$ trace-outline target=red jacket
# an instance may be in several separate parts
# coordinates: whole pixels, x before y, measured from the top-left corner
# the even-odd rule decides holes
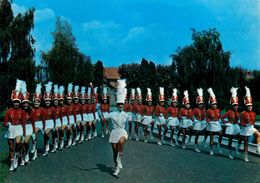
[[[151,106],[145,105],[143,109],[143,115],[146,116],[153,116],[155,111],[154,112],[155,107],[153,106]]]
[[[46,107],[44,108],[45,110],[44,114],[45,116],[45,120],[50,120],[51,118],[54,122],[54,127],[56,127],[56,119],[55,121],[56,117],[56,110],[52,107]],[[42,125],[45,127],[45,124]]]
[[[207,110],[206,113],[206,122],[210,123],[208,122],[212,121],[218,121],[220,118],[220,110],[218,108],[214,109],[211,108]]]
[[[101,111],[104,112],[110,112],[110,104],[101,104]]]
[[[75,123],[76,121],[76,115],[80,114],[81,116],[81,122],[83,119],[82,108],[81,110],[82,106],[82,105],[78,103],[79,104],[73,104],[74,117]]]
[[[176,107],[170,106],[169,108],[168,106],[167,112],[170,118],[171,117],[177,117],[178,115],[179,109]]]
[[[221,116],[221,119],[223,123],[226,123],[225,118],[228,118],[228,122],[233,124],[237,124],[240,118],[240,113],[237,111],[232,110],[228,110],[226,113]]]
[[[200,121],[205,120],[206,112],[205,108],[200,108],[202,109],[199,108],[195,108],[194,111],[194,117],[195,119]]]
[[[127,112],[133,112],[133,105],[128,103],[124,105],[124,111]]]
[[[138,113],[142,115],[143,115],[143,113],[144,105],[140,104],[136,104],[135,103],[134,108],[133,110],[135,114],[139,114]]]
[[[241,118],[240,122],[242,126],[246,126],[247,124],[254,125],[256,120],[256,113],[252,111],[243,111],[241,114]]]
[[[155,114],[156,116],[160,116],[161,112],[166,119],[167,117],[167,113],[164,107],[165,106],[157,105],[156,104],[155,110]]]
[[[190,109],[185,108],[181,108],[181,109],[178,115],[178,118],[187,117],[185,118],[193,120],[193,114],[194,116],[193,109],[189,108]]]
[[[43,127],[44,130],[45,128],[45,109],[41,107],[37,108],[33,108],[31,113],[30,116],[33,128],[34,133],[35,131],[35,122],[40,121],[42,121]]]

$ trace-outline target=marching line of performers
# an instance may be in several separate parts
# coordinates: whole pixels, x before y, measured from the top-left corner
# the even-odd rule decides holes
[[[124,86],[117,90],[122,92],[117,95],[117,105],[118,111],[114,112],[110,112],[110,104],[108,103],[107,88],[104,87],[101,104],[97,103],[98,93],[91,83],[89,88],[76,86],[69,84],[65,95],[64,86],[53,85],[52,81],[45,84],[45,91],[42,96],[42,85],[38,83],[32,98],[32,109],[30,105],[30,95],[27,91],[25,81],[17,80],[16,87],[11,96],[13,103],[13,107],[7,110],[4,121],[4,126],[8,127],[6,135],[9,147],[10,169],[13,172],[18,166],[18,158],[21,158],[20,165],[23,165],[29,161],[29,143],[32,138],[32,160],[37,159],[37,141],[39,133],[44,135],[44,151],[43,156],[46,156],[50,150],[50,135],[52,147],[51,152],[56,152],[57,149],[63,150],[64,146],[69,147],[77,143],[81,143],[85,140],[89,140],[97,136],[96,123],[100,120],[102,136],[109,133],[108,125],[108,121],[111,121],[113,129],[110,135],[109,141],[112,145],[116,167],[115,175],[122,167],[121,159],[123,150],[123,146],[127,138],[131,138],[132,132],[132,123],[135,123],[134,133],[136,141],[139,141],[138,134],[138,130],[139,126],[143,127],[144,135],[144,141],[148,143],[148,126],[150,126],[150,134],[153,139],[153,127],[157,124],[158,132],[158,145],[162,145],[169,127],[171,131],[170,142],[172,146],[179,145],[178,139],[182,132],[182,149],[186,148],[185,144],[186,134],[189,134],[189,142],[192,135],[195,134],[195,151],[200,152],[198,144],[198,139],[202,132],[206,133],[204,140],[205,145],[208,134],[210,137],[210,155],[213,155],[213,141],[214,135],[219,135],[219,140],[218,149],[221,154],[222,127],[221,124],[225,124],[227,127],[225,131],[229,139],[228,147],[229,151],[229,158],[233,160],[232,149],[232,139],[236,137],[239,141],[235,151],[237,152],[242,141],[244,141],[245,161],[248,161],[248,137],[254,134],[257,140],[257,152],[260,153],[260,134],[254,127],[256,115],[252,110],[252,100],[249,88],[246,87],[246,95],[243,99],[247,109],[240,114],[237,110],[238,106],[237,88],[231,88],[232,97],[230,101],[233,108],[221,116],[220,111],[217,107],[217,101],[212,89],[207,89],[210,95],[209,100],[211,106],[207,111],[204,107],[203,90],[199,87],[196,102],[198,106],[194,110],[190,108],[190,104],[188,91],[184,91],[184,97],[182,101],[183,107],[179,109],[178,102],[177,89],[173,89],[172,98],[172,105],[166,109],[164,105],[165,99],[164,92],[164,88],[159,87],[159,103],[155,108],[152,104],[152,96],[151,89],[147,88],[146,105],[142,104],[142,97],[140,88],[136,89],[137,93],[135,97],[135,89],[130,90],[130,98],[128,103],[126,86],[125,81],[118,80],[118,84]],[[125,132],[126,123],[128,123],[128,131],[129,135]],[[173,138],[175,130],[178,130],[176,138]],[[44,104],[43,108],[41,104],[42,99]],[[162,127],[164,131],[162,136]],[[85,128],[86,130],[86,139],[85,136]]]
[[[43,156],[46,156],[50,150],[50,136],[52,137],[51,143],[53,147],[50,152],[56,152],[58,149],[61,150],[66,146],[67,148],[77,143],[81,143],[85,140],[91,140],[97,136],[96,124],[102,117],[102,136],[103,138],[105,133],[108,134],[108,125],[105,119],[107,118],[110,110],[110,106],[107,102],[106,88],[104,92],[102,105],[97,104],[97,88],[93,87],[91,82],[86,93],[86,87],[81,87],[81,91],[79,93],[79,86],[74,86],[74,91],[72,83],[69,84],[67,90],[67,95],[64,94],[64,86],[53,85],[52,81],[45,84],[45,91],[43,95],[41,94],[42,86],[41,84],[37,84],[35,92],[32,98],[32,102],[30,102],[30,94],[27,90],[25,81],[17,80],[15,90],[12,91],[11,98],[14,106],[7,110],[4,120],[4,126],[8,128],[5,136],[7,139],[9,147],[10,171],[14,171],[17,169],[19,160],[20,158],[20,165],[23,165],[29,162],[29,146],[31,138],[32,140],[32,148],[31,152],[33,155],[31,160],[35,160],[37,157],[37,140],[39,134],[43,134],[44,144],[44,151]],[[42,108],[41,104],[42,99],[44,104]],[[84,134],[86,128],[86,139]],[[66,134],[66,142],[65,139],[65,132]]]
[[[158,140],[156,144],[161,145],[166,142],[164,140],[169,128],[170,130],[170,145],[173,146],[179,145],[179,137],[182,132],[182,148],[186,149],[186,135],[190,135],[188,141],[190,143],[192,135],[195,135],[195,145],[194,150],[198,153],[202,151],[199,149],[198,140],[200,135],[205,134],[204,139],[202,143],[206,146],[206,142],[208,135],[210,138],[210,155],[214,156],[213,145],[214,135],[219,135],[217,147],[220,153],[222,153],[221,145],[223,133],[222,125],[226,127],[224,131],[228,138],[228,148],[229,152],[228,156],[230,159],[234,159],[232,149],[233,138],[238,140],[235,150],[237,155],[239,155],[239,149],[243,140],[244,142],[244,160],[248,162],[248,140],[250,135],[255,135],[257,143],[257,148],[256,152],[260,155],[260,134],[258,130],[254,128],[254,126],[256,119],[256,114],[252,110],[252,100],[250,91],[248,87],[245,87],[246,91],[246,95],[244,98],[244,103],[247,109],[241,113],[238,112],[238,105],[237,88],[232,87],[230,91],[232,95],[230,99],[230,103],[233,109],[229,109],[225,114],[221,115],[220,111],[217,107],[217,100],[212,88],[208,88],[210,108],[206,110],[204,106],[203,91],[201,88],[196,89],[198,94],[196,101],[197,107],[191,110],[188,90],[184,91],[184,97],[182,101],[183,107],[179,108],[178,105],[178,97],[176,88],[173,89],[171,100],[171,106],[165,108],[164,104],[165,100],[164,91],[164,87],[159,87],[159,104],[154,107],[152,104],[152,96],[151,89],[147,87],[146,105],[142,105],[142,96],[140,88],[132,89],[131,92],[129,102],[125,104],[125,112],[127,112],[129,116],[128,132],[130,139],[132,134],[132,124],[134,124],[134,134],[136,141],[139,141],[138,132],[138,128],[142,126],[144,133],[144,142],[148,142],[148,136],[150,132],[150,138],[153,139],[153,134],[154,126],[157,125],[158,132],[157,136]],[[177,132],[176,137],[173,139],[176,130]],[[148,126],[150,126],[150,131],[148,130]],[[162,136],[162,127],[164,131]]]

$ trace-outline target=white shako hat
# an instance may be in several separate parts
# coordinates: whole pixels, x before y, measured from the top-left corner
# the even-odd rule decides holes
[[[177,104],[178,100],[177,89],[175,88],[174,87],[172,94],[172,102],[176,102]]]
[[[120,79],[118,80],[117,81],[117,88],[116,99],[116,103],[125,103],[126,91],[125,89],[126,85],[126,80],[124,79]]]
[[[237,92],[238,88],[232,87],[230,91],[232,95],[230,99],[230,104],[233,105],[238,105],[238,101]]]
[[[208,90],[207,90],[210,96],[209,99],[209,104],[214,105],[212,104],[217,104],[217,100],[215,95],[212,89],[213,88],[208,88]]]
[[[184,92],[184,96],[182,102],[183,105],[190,104],[189,96],[188,91],[189,90],[185,90]]]
[[[196,98],[196,104],[204,104],[203,93],[203,89],[202,88],[198,88],[197,90],[198,96]]]
[[[152,93],[150,88],[147,88],[147,92],[146,101],[150,101],[151,103],[152,99]]]
[[[245,86],[246,92],[246,94],[244,98],[244,103],[247,107],[248,106],[252,105],[252,100],[251,93],[249,88]]]
[[[142,95],[141,90],[138,86],[138,88],[136,88],[137,93],[136,98],[136,100],[141,100],[142,99]]]
[[[161,102],[165,101],[164,91],[164,87],[159,87],[159,101]]]

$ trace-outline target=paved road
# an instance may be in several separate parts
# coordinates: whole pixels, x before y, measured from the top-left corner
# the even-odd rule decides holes
[[[47,182],[100,182],[104,183],[115,182],[147,182],[151,183],[156,182],[216,182],[260,182],[260,156],[250,156],[250,163],[245,163],[242,159],[242,155],[237,160],[230,160],[226,157],[222,155],[216,155],[212,157],[208,155],[208,150],[206,149],[201,153],[196,153],[190,148],[183,150],[178,147],[172,147],[168,145],[159,146],[154,143],[137,142],[132,140],[128,140],[125,147],[125,151],[123,159],[123,169],[118,180],[111,175],[113,167],[112,154],[111,146],[108,142],[108,137],[102,139],[99,137],[91,141],[86,141],[82,144],[56,153],[51,154],[47,157],[40,157],[35,161],[26,166],[18,168],[17,172],[9,174],[7,182],[15,183],[38,182],[36,183]]]

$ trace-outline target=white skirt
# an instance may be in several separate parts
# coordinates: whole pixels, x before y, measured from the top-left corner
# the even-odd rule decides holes
[[[252,125],[248,126],[241,126],[241,130],[240,135],[245,136],[250,136],[254,134],[256,132],[254,131],[258,131],[253,127],[255,126]]]
[[[240,134],[240,130],[241,131],[239,126],[240,125],[236,124],[227,123],[226,127],[225,134],[230,135],[236,135]]]
[[[76,117],[76,122],[81,122],[82,121],[82,117],[81,114],[77,114]]]
[[[177,117],[169,117],[168,120],[168,125],[171,126],[175,126],[173,127],[178,126],[180,125],[179,120]]]
[[[61,127],[61,122],[60,118],[58,118],[54,121],[56,121],[56,128],[59,127]]]
[[[165,125],[166,124],[166,120],[165,120],[164,116],[157,116],[156,119],[156,125]]]
[[[149,125],[153,120],[152,116],[144,116],[142,122],[143,125]]]
[[[88,113],[88,118],[87,122],[91,122],[94,121],[94,117],[93,113]]]
[[[33,133],[33,129],[32,124],[26,124],[25,129],[26,127],[26,136],[31,136]]]
[[[136,119],[135,114],[131,112],[127,112],[129,120],[129,122],[137,120]]]
[[[89,114],[85,113],[83,115],[83,121],[88,121],[88,115]]]
[[[37,128],[41,130],[43,129],[43,125],[42,121],[36,121],[35,124],[35,128]]]
[[[142,118],[143,118],[141,114],[136,114],[136,122],[142,123],[141,122]]]
[[[65,117],[62,117],[62,125],[64,126],[68,125],[68,120],[67,116],[63,116]]]
[[[193,123],[191,119],[184,118],[182,119],[181,119],[180,123],[180,127],[183,128],[187,128],[193,125]]]
[[[207,130],[211,132],[218,132],[222,130],[221,123],[218,121],[210,121],[208,125]]]
[[[23,136],[23,130],[22,125],[10,125],[5,135],[5,138],[12,139],[14,139],[18,136]]]
[[[105,119],[108,119],[109,117],[109,113],[107,112],[103,112],[103,115]]]
[[[206,127],[206,121],[204,120],[201,121],[195,120],[193,126],[193,130],[201,131],[205,129]]]
[[[69,124],[71,125],[75,123],[74,115],[70,115],[69,118]]]
[[[54,127],[54,122],[51,118],[50,120],[46,120],[45,122],[46,126],[45,124],[45,130],[48,129],[53,129]]]
[[[127,140],[128,136],[126,130],[122,128],[116,128],[112,130],[110,134],[109,141],[109,143],[118,143],[118,141],[119,141],[121,137],[125,137]]]

